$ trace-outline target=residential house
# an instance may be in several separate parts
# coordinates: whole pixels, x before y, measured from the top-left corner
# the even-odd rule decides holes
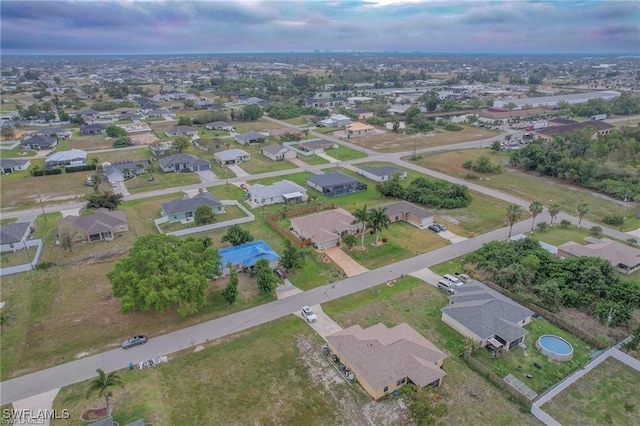
[[[266,186],[259,184],[251,185],[248,191],[251,200],[258,204],[267,205],[279,203],[290,204],[299,203],[307,200],[307,190],[303,187],[288,180],[283,180]]]
[[[617,242],[607,238],[602,238],[588,237],[583,240],[587,243],[584,245],[571,241],[557,247],[557,257],[566,258],[577,256],[587,256],[598,257],[610,261],[615,268],[620,272],[626,274],[630,274],[640,269],[640,250],[631,246]]]
[[[74,114],[76,117],[78,116],[82,118],[85,122],[91,122],[97,119],[98,119],[99,112],[94,110],[88,109],[90,110],[85,110],[79,111]]]
[[[361,120],[365,120],[374,116],[373,112],[369,110],[361,108],[352,108],[350,111],[355,114],[356,114],[358,118],[356,119]]]
[[[124,212],[119,210],[113,211],[103,208],[99,208],[92,214],[81,216],[76,216],[72,215],[64,217],[58,221],[57,227],[59,237],[64,232],[68,232],[66,228],[71,228],[74,233],[74,241],[80,241],[93,242],[103,240],[112,240],[117,233],[128,231],[128,223]]]
[[[222,276],[227,276],[232,270],[244,270],[253,267],[258,260],[265,259],[268,261],[271,268],[276,268],[280,257],[268,244],[260,240],[244,244],[227,248],[219,249],[218,252],[221,257],[222,272]],[[231,270],[226,266],[231,262]]]
[[[176,199],[161,205],[161,215],[168,217],[168,222],[188,222],[194,219],[197,208],[204,205],[210,207],[214,214],[224,213],[225,209],[223,204],[214,196],[207,192],[200,192],[193,197]]]
[[[148,117],[175,117],[176,114],[172,111],[166,108],[160,107],[158,107],[151,110],[148,110],[144,111],[145,115]]]
[[[154,157],[155,156],[159,156],[166,155],[172,148],[172,141],[159,141],[149,145],[149,147]]]
[[[292,219],[290,230],[303,241],[310,239],[313,247],[319,250],[337,246],[339,243],[342,235],[347,233],[352,234],[357,234],[361,229],[361,225],[352,214],[341,208],[339,208]]]
[[[361,192],[367,190],[367,185],[350,176],[344,174],[340,172],[333,172],[319,175],[313,175],[307,179],[307,185],[319,191],[323,194],[329,196],[337,196],[357,192]]]
[[[215,153],[214,155],[219,165],[223,166],[234,165],[240,164],[241,162],[250,160],[250,154],[243,150],[237,149],[230,149]]]
[[[345,115],[339,114],[335,114],[326,119],[320,121],[318,124],[319,127],[345,127],[351,124],[351,119]]]
[[[365,391],[376,401],[392,393],[406,384],[414,384],[421,387],[431,386],[438,387],[446,374],[442,369],[443,362],[447,355],[405,322],[391,328],[380,323],[364,329],[358,324],[327,336],[329,350],[338,357],[340,362],[351,371]]]
[[[86,164],[87,160],[87,152],[82,150],[74,149],[69,150],[57,152],[51,155],[46,158],[44,163],[45,169],[49,170],[53,169],[60,168],[60,166],[81,166]]]
[[[3,174],[7,174],[18,171],[23,171],[28,169],[31,164],[29,158],[0,158],[0,170]]]
[[[40,135],[36,135],[21,141],[21,145],[23,149],[36,150],[52,150],[57,146],[58,142],[57,138],[48,137]]]
[[[391,223],[398,221],[405,221],[423,230],[433,223],[433,213],[432,213],[425,209],[405,201],[401,201],[384,206]]]
[[[258,144],[264,142],[267,136],[261,133],[251,131],[243,134],[239,134],[235,136],[235,140],[242,145],[249,145]]]
[[[526,308],[475,280],[471,280],[463,285],[456,287],[456,293],[449,297],[450,304],[441,309],[443,321],[464,336],[473,340],[481,347],[489,346],[496,351],[507,351],[523,342],[525,335],[529,332],[522,327],[529,323],[534,312]]]
[[[261,153],[274,161],[283,161],[281,160],[296,158],[297,156],[296,152],[284,146],[278,144],[274,144],[265,147],[261,149]]]
[[[184,125],[180,125],[172,127],[165,130],[166,135],[170,137],[183,136],[183,135],[190,136],[197,136],[197,129],[190,126]]]
[[[315,154],[319,153],[323,153],[327,149],[337,149],[339,145],[337,143],[329,141],[322,139],[314,139],[308,140],[303,142],[299,144],[299,149],[306,152],[311,152]]]
[[[0,226],[0,252],[6,252],[10,251],[15,252],[24,248],[25,242],[31,234],[31,224],[27,222],[19,222],[15,223],[11,223]]]
[[[133,161],[127,161],[112,163],[107,163],[103,164],[104,173],[108,182],[113,183],[122,182],[133,177],[146,173],[146,169],[149,164],[148,160],[135,162]]]
[[[210,162],[190,154],[181,153],[179,154],[175,154],[159,160],[159,164],[164,172],[195,172],[199,171],[210,170],[211,166]]]
[[[243,98],[238,100],[239,103],[247,105],[256,105],[263,106],[269,103],[267,102],[269,101],[256,97],[246,97],[248,98]]]
[[[347,102],[347,98],[339,97],[334,98],[318,99],[312,98],[308,99],[304,102],[306,107],[313,107],[323,109],[328,109],[339,106],[344,106]]]
[[[90,124],[84,125],[80,127],[80,131],[81,135],[85,136],[90,135],[95,135],[102,134],[106,133],[107,126],[103,125],[105,124],[95,123],[97,124]]]
[[[230,132],[234,132],[235,130],[234,126],[232,124],[225,121],[213,121],[215,122],[207,123],[205,126],[206,129],[211,130],[218,130]]]
[[[73,132],[69,129],[57,128],[46,128],[37,132],[38,135],[60,139],[68,139],[72,137]]]
[[[347,137],[370,135],[375,133],[375,127],[362,123],[357,122],[351,124],[347,126]]]
[[[381,182],[389,180],[396,174],[400,180],[404,180],[407,176],[407,172],[398,168],[391,166],[383,166],[379,167],[369,166],[362,166],[358,168],[357,173],[368,178],[377,182]]]

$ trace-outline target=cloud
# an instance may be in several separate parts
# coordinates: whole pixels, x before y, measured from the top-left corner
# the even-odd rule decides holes
[[[0,4],[2,23],[0,29],[2,54],[30,54],[49,53],[206,53],[244,51],[277,51],[327,49],[336,51],[353,50],[464,51],[535,53],[597,50],[601,52],[638,52],[640,4],[634,1],[545,2],[527,1],[434,1],[412,0],[322,1],[260,1],[256,0],[190,1],[157,0],[91,1],[52,0],[48,1],[3,0]]]

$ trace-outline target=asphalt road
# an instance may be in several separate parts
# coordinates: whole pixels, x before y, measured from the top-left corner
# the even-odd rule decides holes
[[[97,367],[109,372],[127,367],[130,362],[137,363],[157,356],[166,355],[257,326],[298,311],[302,306],[319,304],[370,288],[395,278],[477,250],[484,242],[507,239],[508,227],[497,230],[427,253],[328,285],[310,290],[293,296],[160,336],[151,338],[147,344],[127,350],[118,349],[81,359],[0,383],[0,405],[6,404],[94,377]],[[410,169],[449,181],[464,184],[477,191],[528,208],[529,202],[470,182],[464,181],[399,160],[409,153],[394,153],[388,154],[373,153],[366,161],[389,161]],[[125,200],[138,199],[179,192],[185,189],[194,189],[205,186],[224,185],[227,181],[222,180],[214,184],[199,184],[129,195]],[[83,203],[67,203],[43,208],[48,213],[81,206]],[[251,176],[255,179],[298,173],[300,168]],[[3,217],[20,217],[31,214],[39,214],[41,209],[26,210],[3,213]],[[624,240],[628,238],[627,234],[603,226],[603,234]],[[513,234],[530,231],[531,221],[527,220],[514,225]],[[468,147],[489,141],[484,140],[449,146],[448,149],[460,149],[459,145]],[[561,213],[556,221],[566,218],[577,224],[577,218]],[[550,220],[547,211],[537,217],[537,222]],[[447,146],[418,151],[422,152],[443,151]],[[583,220],[582,227],[589,228],[595,224]],[[335,140],[346,145],[354,145],[341,140]],[[230,183],[244,178],[228,179]],[[363,152],[362,147],[352,146]],[[325,169],[335,165],[325,165]],[[326,139],[326,135],[317,135]]]

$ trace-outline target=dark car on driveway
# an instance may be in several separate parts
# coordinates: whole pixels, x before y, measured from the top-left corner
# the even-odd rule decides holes
[[[448,230],[447,229],[444,225],[440,224],[434,222],[433,224],[428,226],[428,230],[429,229],[437,233],[444,231]]]
[[[137,335],[139,336],[134,336],[122,342],[122,348],[125,349],[131,348],[131,347],[144,344],[148,341],[147,337],[143,335]]]

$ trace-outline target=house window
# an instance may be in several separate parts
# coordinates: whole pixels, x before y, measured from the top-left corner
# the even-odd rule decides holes
[[[385,394],[386,393],[388,392],[388,386],[385,386],[383,390]]]
[[[405,383],[405,379],[407,378],[403,378],[399,380],[398,380],[396,385],[399,386],[400,386]]]

